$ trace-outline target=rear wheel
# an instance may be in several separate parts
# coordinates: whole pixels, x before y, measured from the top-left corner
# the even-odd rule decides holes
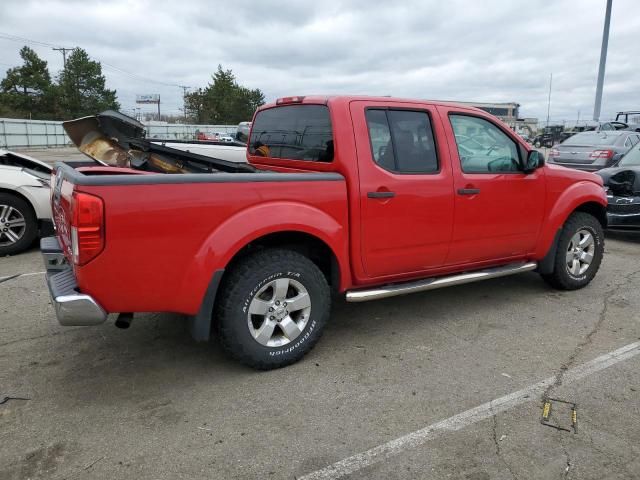
[[[26,201],[21,198],[11,194],[5,193],[0,193],[0,255],[12,255],[20,252],[28,248],[33,242],[37,235],[38,227],[36,218],[32,208]]]
[[[330,313],[330,293],[326,279],[317,266],[305,256],[290,250],[271,249],[257,252],[239,261],[230,272],[224,283],[215,312],[215,320],[221,345],[230,356],[251,367],[264,370],[282,367],[295,362],[310,351],[320,337]]]
[[[563,228],[558,243],[553,273],[542,275],[544,279],[555,288],[566,290],[572,290],[582,288],[591,282],[598,271],[604,251],[604,238],[602,226],[596,218],[589,214],[581,212],[577,212],[570,216]]]

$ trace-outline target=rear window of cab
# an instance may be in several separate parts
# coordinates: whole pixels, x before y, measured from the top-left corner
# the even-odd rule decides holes
[[[266,109],[258,112],[253,123],[249,143],[249,154],[258,157],[321,162],[332,162],[334,154],[334,146],[329,109],[324,105],[290,105]]]

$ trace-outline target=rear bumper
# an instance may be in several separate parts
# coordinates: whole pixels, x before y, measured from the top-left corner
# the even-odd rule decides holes
[[[589,172],[595,172],[602,169],[607,167],[604,165],[593,164],[583,163],[578,163],[564,162],[562,159],[557,161],[555,160],[548,162],[550,163],[568,168]]]
[[[67,326],[84,326],[97,325],[105,322],[108,313],[90,296],[79,292],[78,286],[72,268],[67,264],[60,246],[55,237],[46,237],[41,240],[41,249],[47,273],[46,277],[49,290],[59,324]]]

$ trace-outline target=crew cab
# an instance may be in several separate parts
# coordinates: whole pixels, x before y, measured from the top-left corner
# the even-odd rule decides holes
[[[102,134],[87,130],[75,143],[94,157],[118,158],[120,167],[91,167],[79,169],[57,164],[51,193],[56,236],[43,239],[41,246],[48,272],[47,280],[59,322],[65,325],[93,325],[103,323],[109,314],[120,314],[116,323],[126,327],[135,312],[177,312],[188,316],[193,337],[201,341],[216,336],[227,353],[253,368],[267,369],[285,366],[300,359],[318,340],[330,316],[332,294],[344,295],[349,302],[360,302],[535,270],[553,287],[568,290],[584,287],[594,278],[603,256],[607,201],[600,176],[550,164],[498,119],[476,108],[444,102],[349,96],[286,97],[258,109],[254,116],[244,165],[168,152],[116,131],[104,117],[94,125]]]

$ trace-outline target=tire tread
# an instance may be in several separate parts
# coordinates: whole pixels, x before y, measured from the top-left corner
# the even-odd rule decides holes
[[[214,311],[214,330],[224,352],[231,357],[243,364],[259,370],[266,370],[283,367],[296,362],[312,349],[319,339],[324,325],[328,319],[331,298],[326,278],[315,264],[305,256],[293,250],[272,248],[258,251],[243,258],[236,263],[223,283],[222,291]],[[317,333],[310,336],[304,347],[296,350],[293,355],[279,357],[277,362],[271,362],[265,361],[246,348],[242,340],[237,337],[230,323],[234,319],[236,306],[243,301],[246,292],[237,286],[241,281],[254,275],[256,271],[267,270],[274,267],[279,268],[283,265],[297,265],[322,286],[324,299],[320,299],[327,307],[317,319]]]

